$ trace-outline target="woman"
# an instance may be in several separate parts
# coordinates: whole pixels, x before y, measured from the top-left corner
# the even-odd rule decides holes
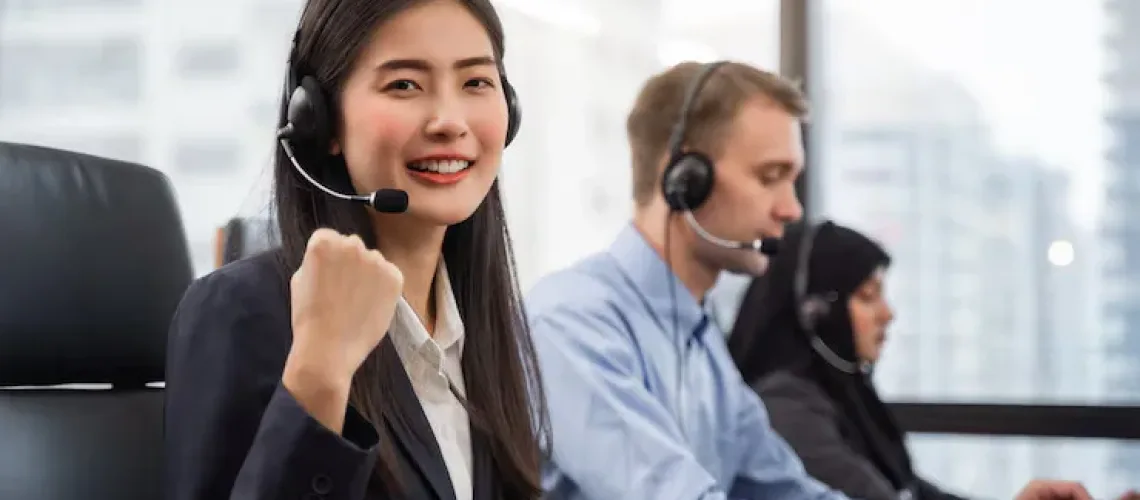
[[[167,497],[173,499],[531,499],[540,496],[540,440],[547,437],[546,415],[533,352],[519,298],[497,177],[502,154],[519,122],[513,94],[502,73],[503,32],[490,0],[308,0],[297,31],[280,118],[282,145],[275,161],[275,203],[282,248],[226,266],[191,285],[173,322],[168,351],[167,394]],[[337,198],[336,193],[388,193],[406,191],[406,207],[362,204]]]
[[[883,276],[891,259],[878,244],[850,229],[826,221],[818,226],[788,230],[784,246],[765,276],[754,281],[747,292],[728,345],[744,378],[758,391],[769,412],[773,427],[785,438],[801,458],[809,474],[852,497],[870,500],[906,498],[931,499],[957,499],[915,475],[902,433],[872,385],[869,368],[879,358],[892,312],[883,293]],[[806,260],[806,274],[796,267]]]

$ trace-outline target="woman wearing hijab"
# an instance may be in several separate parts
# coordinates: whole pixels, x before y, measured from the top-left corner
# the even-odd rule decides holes
[[[731,353],[745,380],[758,391],[769,412],[772,425],[793,447],[812,476],[852,497],[873,500],[908,498],[952,500],[961,498],[945,492],[918,477],[913,470],[903,434],[871,383],[870,368],[879,356],[893,314],[883,294],[883,277],[891,258],[877,243],[854,231],[827,221],[819,225],[789,229],[784,246],[765,276],[755,280],[747,292],[729,342]],[[801,260],[810,264],[805,274],[796,268]]]

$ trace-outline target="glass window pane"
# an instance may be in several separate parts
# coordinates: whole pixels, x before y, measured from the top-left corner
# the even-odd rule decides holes
[[[813,27],[818,46],[812,72],[815,88],[814,211],[879,238],[894,256],[887,292],[897,316],[875,380],[886,396],[908,400],[1028,403],[1137,403],[1140,399],[1140,234],[1140,182],[1140,89],[1134,75],[1140,68],[1140,2],[1111,1],[823,0]],[[1140,475],[1140,447],[1122,443],[946,437],[920,437],[913,447],[924,472],[964,493],[1006,499],[1031,477],[1074,478],[1088,483],[1098,498],[1110,498],[1135,485],[1125,481]]]
[[[193,174],[207,175],[217,175],[236,170],[240,159],[240,146],[235,140],[216,138],[214,139],[188,139],[177,145],[175,151],[175,167],[182,172]]]
[[[140,81],[142,76],[141,45],[139,40],[116,36],[94,40],[69,40],[64,38],[56,40],[18,40],[0,44],[0,113],[46,113],[65,108],[83,106],[127,107],[138,105],[140,98]]]
[[[1140,168],[1140,87],[1133,76],[1140,68],[1140,2],[930,0],[823,0],[813,27],[819,49],[811,73],[816,87],[813,211],[881,239],[894,256],[887,292],[897,316],[875,381],[887,397],[909,400],[1026,403],[1136,404],[1140,399],[1140,185],[1136,181]],[[926,459],[937,476],[1000,497],[1035,475],[1085,479],[1107,486],[1095,495],[1113,495],[1120,479],[1140,475],[1140,449],[1112,443],[1085,446],[1012,444],[986,445],[981,440],[966,447],[931,445]]]
[[[218,2],[114,0],[0,0],[0,140],[31,143],[139,162],[168,173],[177,193],[197,275],[213,269],[215,230],[235,215],[264,214],[268,200],[269,167],[274,149],[273,135],[287,51],[301,5],[301,0],[237,0],[224,3],[235,19],[248,19],[252,28],[237,34],[216,27]]]
[[[176,54],[179,76],[188,80],[208,79],[227,76],[238,70],[240,54],[236,51],[237,43],[231,40],[217,40],[219,41],[189,42],[179,48]]]
[[[1140,8],[1123,8],[1124,2],[991,0],[987,2],[874,0],[856,2],[825,0],[813,26],[820,48],[811,74],[817,84],[816,130],[814,212],[867,232],[887,245],[895,258],[888,286],[897,317],[877,378],[883,391],[895,397],[926,400],[1073,402],[1140,401],[1140,371],[1119,369],[1125,359],[1140,359],[1140,294],[1132,293],[1140,276],[1140,211],[1131,207],[1140,199],[1140,183],[1106,181],[1140,173],[1140,158],[1125,145],[1140,141],[1140,102],[1134,78],[1106,79],[1112,68],[1121,76],[1140,68],[1138,42],[1122,34],[1140,32]],[[1123,320],[1125,335],[1113,336],[1107,326]]]
[[[676,0],[495,0],[508,36],[506,63],[512,84],[518,89],[524,110],[523,126],[516,143],[507,150],[502,173],[507,209],[524,290],[539,277],[605,247],[632,215],[629,153],[624,130],[625,118],[642,83],[651,75],[681,60],[739,59],[774,70],[778,61],[777,0],[714,0],[699,2]]]

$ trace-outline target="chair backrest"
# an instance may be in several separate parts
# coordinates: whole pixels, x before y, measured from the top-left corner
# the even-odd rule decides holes
[[[0,354],[0,497],[25,500],[154,499],[162,497],[163,423],[161,389],[147,387],[163,380],[166,337],[172,315],[192,277],[191,262],[179,212],[168,180],[161,172],[139,165],[35,146],[0,143]]]

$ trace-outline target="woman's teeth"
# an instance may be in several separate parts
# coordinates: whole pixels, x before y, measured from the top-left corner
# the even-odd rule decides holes
[[[447,174],[456,173],[469,167],[472,162],[464,160],[427,160],[425,161],[420,161],[409,164],[409,168],[420,171],[426,171]]]

